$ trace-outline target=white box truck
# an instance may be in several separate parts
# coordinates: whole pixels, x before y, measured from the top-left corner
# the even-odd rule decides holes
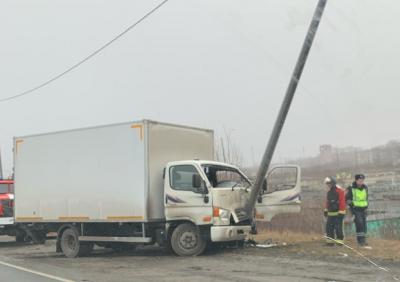
[[[117,249],[132,248],[139,244],[158,244],[169,248],[179,255],[197,255],[203,252],[208,242],[228,242],[243,241],[251,229],[251,221],[246,211],[252,182],[235,166],[212,161],[214,144],[213,131],[146,120],[14,138],[15,214],[15,225],[24,231],[36,241],[43,241],[48,232],[57,232],[57,252],[63,252],[68,258],[89,254],[95,245]],[[258,220],[267,219],[260,212],[272,212],[266,208],[269,198],[281,206],[294,203],[296,196],[290,197],[290,193],[298,195],[299,181],[295,180],[286,191],[279,192],[287,201],[279,201],[264,189],[260,194],[256,208]]]

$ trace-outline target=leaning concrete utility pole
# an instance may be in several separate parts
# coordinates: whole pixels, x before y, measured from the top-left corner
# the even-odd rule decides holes
[[[326,5],[327,0],[319,0],[317,7],[315,11],[299,56],[291,78],[283,101],[274,126],[267,146],[257,173],[256,181],[251,191],[250,198],[248,205],[248,214],[254,215],[254,208],[256,203],[257,197],[260,192],[263,182],[269,167],[279,138],[293,98],[305,64],[317,30]]]

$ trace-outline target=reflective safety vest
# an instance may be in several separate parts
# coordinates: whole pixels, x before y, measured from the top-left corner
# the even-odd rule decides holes
[[[368,206],[367,194],[367,190],[364,188],[365,189],[352,188],[353,203],[354,207],[359,207],[363,208]]]

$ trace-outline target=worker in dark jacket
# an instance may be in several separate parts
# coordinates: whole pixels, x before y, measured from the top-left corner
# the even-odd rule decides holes
[[[332,177],[327,177],[324,182],[325,182],[329,189],[327,193],[326,203],[324,212],[324,216],[327,217],[326,228],[326,236],[336,240],[327,239],[327,245],[334,245],[335,240],[337,244],[343,244],[344,237],[343,228],[343,221],[346,211],[345,193],[344,189],[336,185],[336,180]]]
[[[355,181],[347,189],[346,197],[346,201],[349,206],[351,211],[354,216],[354,221],[356,229],[356,233],[357,241],[360,246],[366,246],[366,237],[367,227],[366,220],[368,205],[368,187],[364,184],[365,176],[362,174],[355,174]]]

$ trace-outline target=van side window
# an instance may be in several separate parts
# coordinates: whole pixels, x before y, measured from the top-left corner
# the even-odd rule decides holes
[[[267,179],[267,187],[268,193],[293,189],[296,186],[297,182],[297,168],[295,167],[275,167],[268,176]]]
[[[178,165],[170,168],[170,185],[174,190],[189,191],[194,191],[195,189],[192,184],[193,175],[195,174],[199,174],[196,168],[192,165]]]

